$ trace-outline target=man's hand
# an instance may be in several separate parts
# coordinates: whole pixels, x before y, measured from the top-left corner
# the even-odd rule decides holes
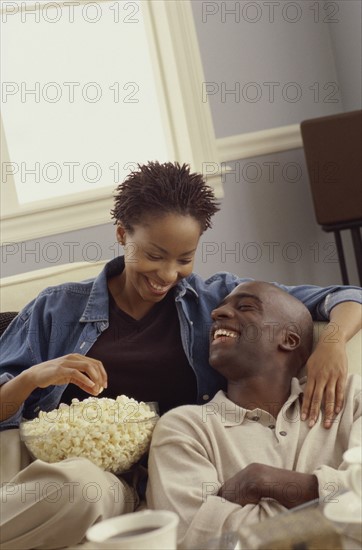
[[[224,483],[220,489],[218,495],[224,499],[244,506],[247,504],[257,504],[262,497],[262,489],[264,481],[263,476],[265,465],[256,463],[252,463],[240,471]]]
[[[288,509],[318,498],[318,481],[315,475],[301,473],[257,463],[252,463],[225,482],[219,491],[218,495],[222,498],[234,503],[244,506],[248,504],[256,504],[263,498],[270,498],[275,500]]]

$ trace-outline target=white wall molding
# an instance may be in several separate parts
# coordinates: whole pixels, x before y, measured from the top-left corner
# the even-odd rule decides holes
[[[1,225],[1,245],[25,241],[81,229],[92,226],[110,223],[111,220],[110,211],[113,206],[112,193],[103,191],[99,194],[80,199],[74,199],[73,203],[68,202],[62,205],[59,201],[47,201],[47,206],[30,209],[23,209],[21,215],[14,213],[2,216]]]
[[[299,124],[295,124],[286,126],[231,136],[217,139],[217,145],[220,162],[225,162],[269,154],[303,147]]]

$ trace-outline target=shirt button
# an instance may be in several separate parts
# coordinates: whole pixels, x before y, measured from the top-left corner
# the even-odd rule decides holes
[[[209,395],[208,394],[204,394],[202,397],[202,399],[206,401],[207,400],[209,399]]]
[[[282,436],[286,436],[287,434],[287,432],[285,431],[281,431],[278,433]]]
[[[250,419],[253,421],[258,421],[259,419],[259,417],[258,416],[254,416]]]
[[[271,424],[268,426],[270,429],[275,429],[275,425]]]

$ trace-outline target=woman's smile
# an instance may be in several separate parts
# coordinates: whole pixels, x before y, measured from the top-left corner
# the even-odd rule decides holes
[[[174,285],[174,284],[175,283],[164,286],[166,285],[161,285],[157,283],[145,275],[144,277],[147,282],[149,287],[152,292],[153,293],[157,295],[163,295],[167,293]]]

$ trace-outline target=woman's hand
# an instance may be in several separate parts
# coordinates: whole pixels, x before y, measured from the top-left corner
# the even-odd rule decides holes
[[[53,385],[60,385],[72,383],[78,386],[83,390],[95,396],[99,394],[107,385],[107,374],[101,362],[92,358],[73,353],[35,365],[27,370],[28,380],[36,388],[44,388]]]
[[[322,401],[324,401],[324,428],[330,428],[333,422],[334,416],[340,412],[343,406],[344,395],[348,370],[348,365],[345,345],[344,341],[320,341],[315,350],[310,357],[306,365],[307,373],[307,382],[302,405],[301,416],[302,421],[309,418],[309,428],[314,425],[318,417]]]
[[[4,421],[14,415],[33,391],[37,388],[45,388],[51,385],[61,385],[69,383],[75,384],[85,391],[95,396],[99,395],[103,388],[107,387],[107,374],[101,362],[97,360],[77,354],[70,354],[55,359],[49,360],[33,366],[23,371],[17,376],[0,386],[0,421]]]
[[[348,371],[348,364],[346,350],[346,344],[362,327],[362,306],[356,302],[342,302],[334,307],[330,313],[330,322],[325,328],[320,336],[317,346],[306,364],[307,374],[307,382],[301,412],[301,419],[306,420],[309,416],[309,428],[314,425],[318,417],[322,400],[324,400],[325,406],[324,428],[330,428],[333,422],[334,415],[339,413],[343,406],[344,396]]]

